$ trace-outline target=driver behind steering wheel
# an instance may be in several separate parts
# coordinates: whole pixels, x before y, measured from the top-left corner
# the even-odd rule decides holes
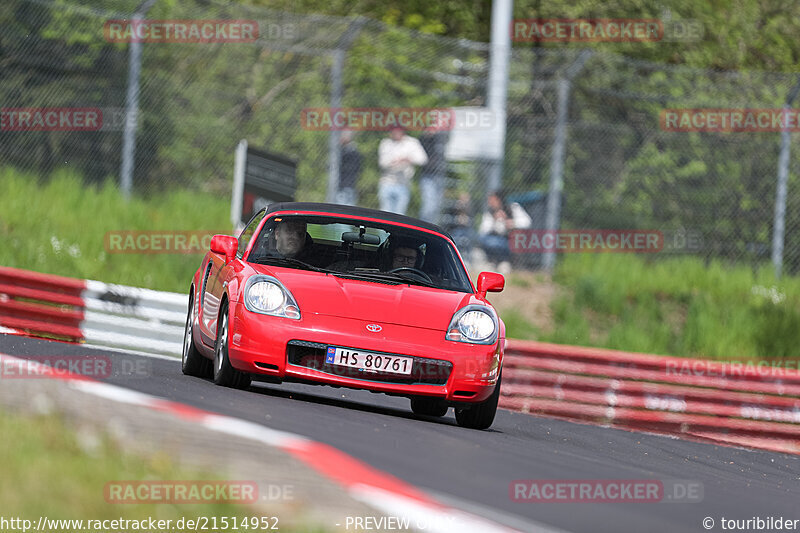
[[[387,254],[391,261],[383,261],[386,271],[389,271],[401,268],[407,268],[419,270],[423,264],[424,256],[420,251],[420,244],[412,239],[395,237],[390,239]]]
[[[428,246],[416,239],[409,237],[396,235],[391,237],[384,243],[386,247],[382,250],[380,262],[382,263],[381,271],[392,273],[397,273],[402,277],[409,275],[428,284],[435,283],[430,275],[422,269],[428,253]]]
[[[409,268],[416,268],[416,265],[418,253],[418,249],[407,247],[399,247],[394,249],[392,263],[392,269],[400,268],[404,267]]]

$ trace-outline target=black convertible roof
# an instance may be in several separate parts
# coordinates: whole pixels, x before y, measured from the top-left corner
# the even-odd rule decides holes
[[[390,222],[402,223],[434,231],[445,235],[452,240],[452,237],[443,229],[439,226],[419,219],[395,213],[355,206],[326,203],[300,202],[283,202],[279,203],[272,203],[266,209],[266,214],[282,211],[296,211],[317,212],[322,214],[328,213],[359,216],[373,218]]]

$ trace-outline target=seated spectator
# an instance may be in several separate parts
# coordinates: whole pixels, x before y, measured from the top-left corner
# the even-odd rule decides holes
[[[507,204],[499,192],[491,193],[488,199],[488,209],[483,213],[478,232],[480,246],[489,262],[496,264],[496,269],[504,274],[510,272],[511,268],[510,262],[511,252],[508,241],[508,234],[510,230],[530,227],[532,220],[525,210],[517,203]]]

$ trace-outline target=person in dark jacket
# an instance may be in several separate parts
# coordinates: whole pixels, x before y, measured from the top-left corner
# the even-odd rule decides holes
[[[357,187],[361,172],[363,157],[353,140],[353,131],[346,130],[341,132],[340,140],[341,158],[340,166],[339,187],[336,198],[337,203],[345,205],[356,205],[358,201]]]
[[[432,223],[439,223],[442,199],[444,194],[444,184],[447,172],[447,163],[445,159],[445,149],[448,138],[448,131],[430,131],[420,136],[420,142],[428,155],[428,162],[421,168],[420,187],[420,194],[421,202],[419,218]]]

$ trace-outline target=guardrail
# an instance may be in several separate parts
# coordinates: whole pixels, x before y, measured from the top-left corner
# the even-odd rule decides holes
[[[0,267],[0,326],[27,334],[74,342],[174,355],[181,353],[184,326],[188,305],[188,295],[155,291],[128,286],[108,284],[91,280],[80,280],[5,267]]]
[[[502,408],[571,420],[800,454],[800,373],[796,366],[777,368],[766,362],[750,365],[661,356],[525,341],[509,340],[506,348],[500,404]],[[179,356],[189,296],[85,280],[80,280],[0,267],[0,330],[77,342]]]
[[[636,430],[679,435],[800,454],[800,374],[796,361],[782,362],[737,362],[729,363],[525,341],[509,340],[506,348],[500,406],[508,409]]]

